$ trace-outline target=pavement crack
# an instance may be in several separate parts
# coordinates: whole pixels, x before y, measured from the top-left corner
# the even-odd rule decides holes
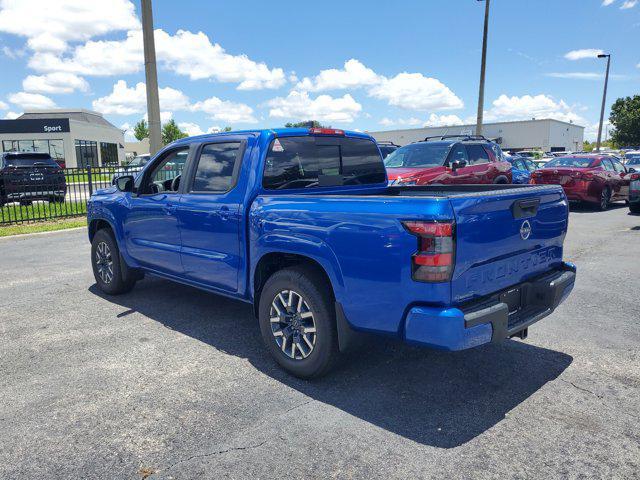
[[[572,382],[563,379],[559,379],[563,382],[570,385],[579,390],[590,394],[594,396],[599,399],[603,399],[603,396],[596,393],[586,388],[579,386]]]
[[[206,453],[193,455],[188,457],[184,459],[179,460],[171,464],[162,471],[166,471],[165,472],[170,470],[176,466],[196,459],[209,457],[223,454],[235,451],[241,451],[255,449],[260,447],[265,444],[268,440],[265,440],[257,444],[241,446],[226,448],[228,449],[218,450]]]

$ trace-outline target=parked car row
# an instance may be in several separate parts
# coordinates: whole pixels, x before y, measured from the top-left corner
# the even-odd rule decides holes
[[[561,185],[570,201],[589,203],[602,210],[608,209],[611,203],[622,201],[629,203],[632,212],[637,213],[640,206],[640,153],[626,152],[627,164],[623,165],[621,159],[610,154],[596,154],[578,153],[574,154],[556,153],[551,156],[535,160],[532,152],[520,152],[516,155],[505,155],[497,144],[480,136],[460,135],[429,138],[401,147],[394,145],[393,151],[385,156],[384,162],[391,185],[400,186],[504,183],[525,184],[550,184]]]

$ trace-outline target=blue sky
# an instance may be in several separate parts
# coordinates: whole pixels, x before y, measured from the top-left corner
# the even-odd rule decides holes
[[[466,122],[475,119],[484,3],[473,0],[447,0],[379,2],[326,0],[322,2],[190,1],[154,0],[154,10],[163,119],[173,118],[192,134],[228,126],[243,128],[282,126],[286,122],[313,118],[336,127],[364,130],[403,128]],[[636,0],[492,0],[485,105],[487,121],[536,118],[568,119],[587,127],[586,138],[593,138],[598,119],[605,62],[594,57],[601,50],[613,54],[609,99],[640,93],[640,3]],[[22,111],[36,108],[81,107],[100,111],[116,125],[126,129],[144,116],[145,108],[144,76],[138,2],[123,0],[0,0],[0,118],[13,118]]]

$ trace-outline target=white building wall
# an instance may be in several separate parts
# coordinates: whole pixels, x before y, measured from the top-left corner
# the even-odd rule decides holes
[[[488,138],[502,138],[502,148],[506,150],[513,149],[541,149],[547,152],[553,147],[574,151],[582,149],[584,127],[573,124],[548,119],[513,122],[487,123],[483,127],[483,135]],[[475,125],[464,125],[460,126],[435,127],[369,132],[377,141],[390,141],[401,146],[421,140],[428,136],[457,135],[475,135]]]
[[[71,132],[36,133],[6,133],[0,134],[0,141],[5,140],[63,140],[64,144],[64,154],[67,168],[78,167],[78,162],[76,158],[75,140],[80,140],[93,141],[97,142],[98,158],[102,166],[102,162],[100,148],[100,142],[115,143],[118,147],[118,160],[120,165],[125,161],[124,135],[121,130],[104,126],[91,124],[70,119],[69,122]]]

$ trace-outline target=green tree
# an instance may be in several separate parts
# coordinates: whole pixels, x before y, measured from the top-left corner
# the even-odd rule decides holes
[[[172,119],[163,125],[161,135],[163,144],[166,145],[175,141],[181,138],[184,138],[188,136],[185,132],[181,131],[175,121]]]
[[[149,137],[149,132],[147,122],[143,119],[142,119],[134,125],[134,135],[137,140],[140,141],[144,139]]]
[[[636,95],[631,97],[618,98],[612,106],[609,119],[614,129],[611,132],[611,139],[613,144],[618,147],[640,144],[640,95]]]
[[[324,126],[319,122],[315,120],[306,120],[308,121],[296,122],[289,122],[285,124],[286,129],[287,128],[332,128],[329,126]]]
[[[231,126],[228,126],[224,127],[222,131],[224,132],[228,132],[232,131],[232,127]]]

